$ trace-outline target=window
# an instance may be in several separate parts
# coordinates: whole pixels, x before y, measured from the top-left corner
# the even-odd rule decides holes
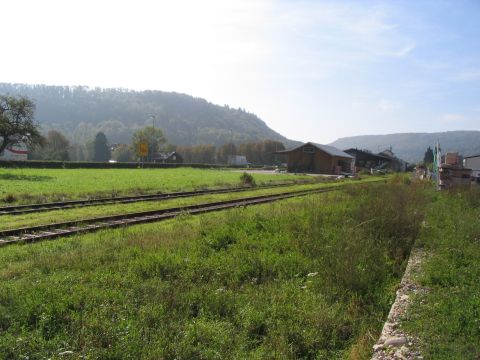
[[[304,147],[303,148],[303,152],[306,153],[314,153],[314,147],[312,146],[306,146]]]

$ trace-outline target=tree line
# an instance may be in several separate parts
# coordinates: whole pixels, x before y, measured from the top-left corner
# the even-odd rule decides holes
[[[212,144],[218,146],[230,141],[238,144],[250,141],[260,141],[264,139],[271,139],[293,145],[289,140],[272,130],[260,118],[244,109],[214,105],[205,100],[182,94],[157,91],[131,91],[124,89],[91,89],[83,87],[68,87],[37,85],[0,84],[0,94],[21,94],[35,100],[36,106],[35,118],[42,124],[45,133],[49,130],[57,130],[67,135],[71,142],[82,144],[92,140],[98,132],[103,132],[112,143],[129,143],[134,132],[152,124],[163,130],[171,143],[186,146],[194,144]]]
[[[84,144],[71,144],[65,135],[56,130],[51,130],[36,144],[30,147],[29,159],[34,160],[86,161],[92,161],[105,162],[111,160],[119,162],[131,162],[141,160],[142,156],[139,152],[139,144],[143,142],[147,144],[148,154],[142,159],[147,161],[154,161],[154,154],[161,152],[176,152],[181,155],[185,163],[208,163],[227,164],[230,155],[244,155],[249,163],[261,165],[274,165],[283,162],[282,157],[274,153],[285,149],[284,145],[280,142],[272,140],[267,140],[259,142],[248,142],[237,145],[233,143],[226,143],[219,147],[209,144],[205,144],[190,146],[177,146],[168,143],[161,129],[151,127],[147,127],[134,133],[130,144],[110,144],[105,134],[100,132],[92,139]]]
[[[29,160],[91,161],[104,162],[112,159],[119,162],[128,162],[141,160],[148,161],[155,161],[155,155],[161,152],[170,152],[175,151],[182,156],[185,163],[212,163],[227,164],[230,155],[244,155],[251,164],[279,164],[283,159],[274,152],[286,149],[282,143],[274,140],[266,140],[258,142],[251,141],[239,144],[228,142],[218,147],[211,144],[188,146],[177,146],[168,143],[162,130],[153,126],[148,126],[133,133],[130,144],[110,144],[104,132],[98,132],[95,137],[82,144],[75,143],[71,144],[66,136],[60,130],[50,130],[44,137],[39,130],[39,124],[34,121],[35,104],[25,97],[0,96],[0,151],[19,142],[25,142],[29,147]],[[140,144],[146,145],[146,154],[142,153]]]

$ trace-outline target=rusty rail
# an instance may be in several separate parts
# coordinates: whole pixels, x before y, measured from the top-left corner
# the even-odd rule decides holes
[[[287,192],[277,194],[257,196],[231,200],[201,204],[158,210],[138,212],[119,215],[99,217],[81,220],[55,223],[51,224],[0,231],[0,246],[3,246],[16,243],[28,243],[82,233],[92,232],[97,230],[160,221],[173,218],[180,214],[187,213],[191,215],[223,210],[236,207],[262,204],[285,199],[312,194],[335,191],[343,188],[341,187],[332,187],[319,189]]]
[[[276,184],[253,187],[226,188],[192,191],[178,192],[144,195],[117,197],[90,199],[74,200],[58,202],[53,202],[36,204],[16,205],[12,206],[0,207],[0,215],[17,215],[29,213],[33,213],[56,210],[61,210],[81,207],[121,203],[131,203],[145,201],[155,201],[178,198],[198,196],[210,194],[232,193],[258,189],[262,189],[294,185],[296,184],[283,183],[281,184]]]

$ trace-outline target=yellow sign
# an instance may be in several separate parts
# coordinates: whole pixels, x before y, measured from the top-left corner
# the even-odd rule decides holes
[[[144,157],[148,155],[148,143],[144,142],[140,142],[142,143],[139,143],[138,152],[140,156]]]

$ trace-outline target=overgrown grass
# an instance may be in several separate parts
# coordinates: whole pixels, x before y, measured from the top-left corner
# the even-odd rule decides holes
[[[167,222],[107,231],[26,246],[11,246],[0,250],[0,359],[28,359],[59,358],[62,351],[73,351],[73,357],[112,359],[206,359],[367,358],[388,310],[411,245],[417,234],[422,217],[421,207],[424,202],[418,190],[401,182],[387,185],[366,185],[355,191],[332,193],[195,217],[186,216]]]
[[[240,185],[240,173],[224,170],[183,168],[169,169],[4,169],[0,169],[0,203],[29,203],[61,200],[90,197],[111,196],[160,192],[191,190],[206,188],[234,186]],[[255,174],[255,180],[258,185],[281,182],[314,181],[313,177],[290,175],[292,174]]]
[[[198,196],[173,199],[167,199],[160,201],[151,201],[131,203],[102,205],[74,208],[63,210],[56,210],[41,212],[35,212],[17,215],[0,215],[0,230],[4,230],[16,228],[70,221],[86,219],[90,219],[94,217],[124,214],[135,212],[156,210],[226,200],[231,200],[241,198],[280,193],[288,191],[295,191],[315,189],[319,189],[325,187],[341,187],[347,185],[365,183],[373,180],[371,178],[358,181],[347,181],[332,183],[284,186],[271,188],[253,188],[255,190],[221,194],[211,194]]]
[[[419,245],[424,246],[430,255],[423,267],[423,274],[421,284],[431,290],[425,295],[419,296],[411,307],[411,311],[403,326],[411,333],[420,337],[423,345],[423,355],[429,359],[480,359],[480,191],[473,191],[442,193],[436,194],[435,200],[428,212],[427,219],[420,238]]]

